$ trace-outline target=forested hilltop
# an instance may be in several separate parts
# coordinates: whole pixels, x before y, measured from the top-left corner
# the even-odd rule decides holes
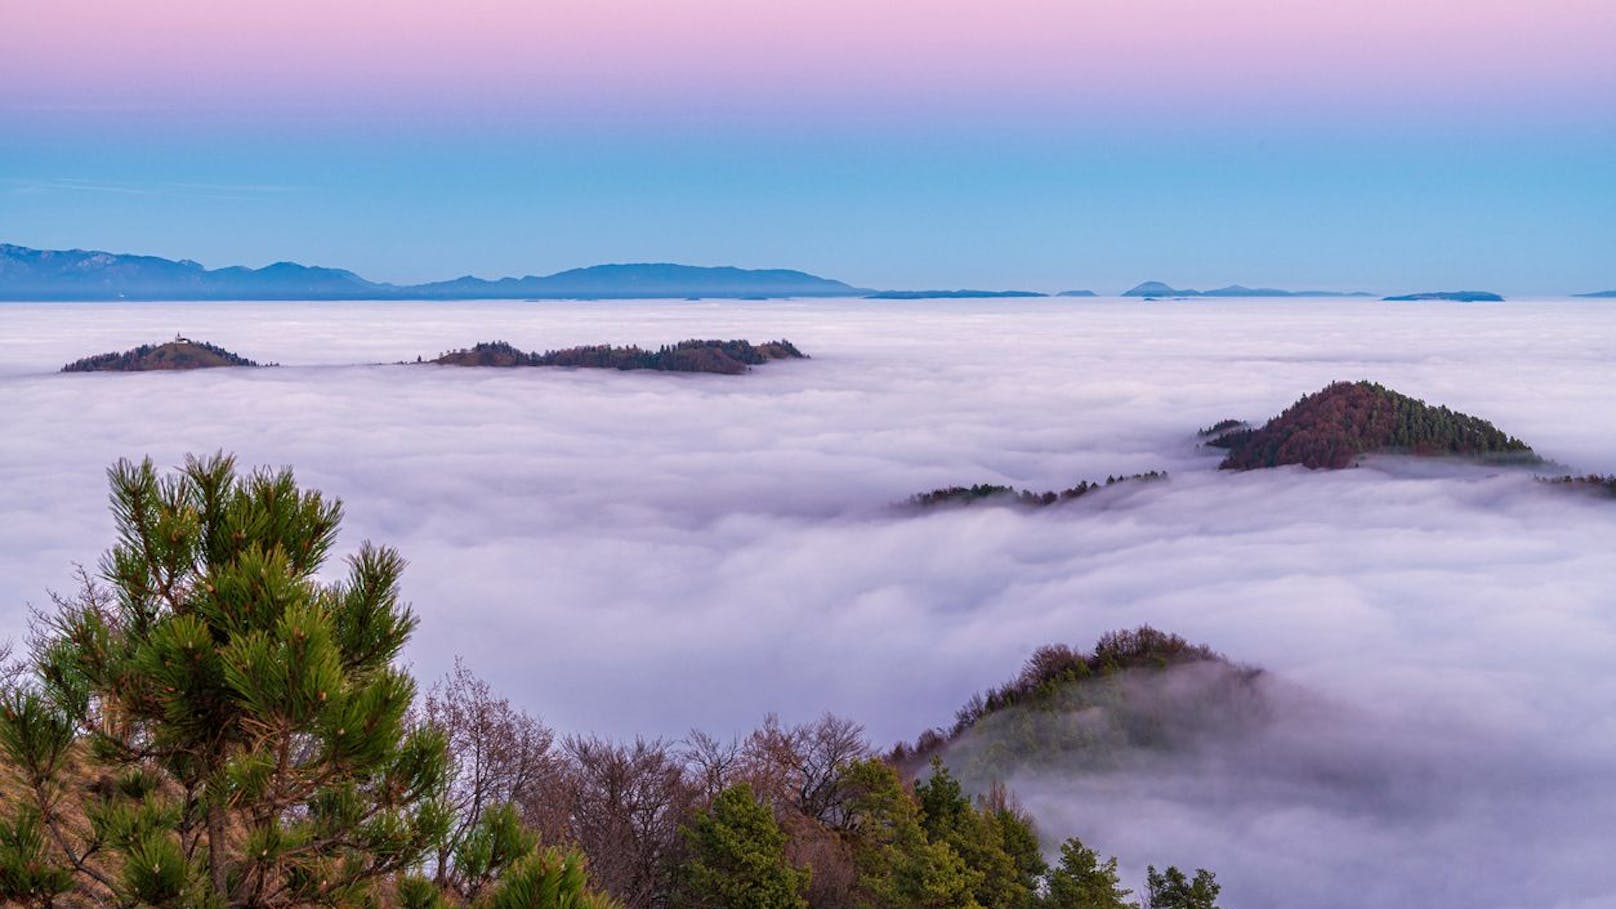
[[[754,344],[745,340],[707,340],[691,339],[649,350],[634,346],[590,345],[537,353],[522,351],[504,341],[482,342],[471,347],[442,354],[430,362],[440,365],[496,367],[564,367],[738,374],[775,359],[805,358],[801,351],[785,339]]]
[[[485,342],[442,354],[430,362],[440,365],[490,367],[564,367],[713,373],[735,375],[772,360],[807,358],[793,343],[783,339],[755,344],[746,340],[705,340],[691,339],[649,350],[634,346],[588,345],[539,353],[523,351],[504,341]],[[144,344],[124,352],[112,352],[83,358],[63,366],[61,372],[184,370],[234,366],[260,366],[256,362],[209,343],[178,336],[173,341],[157,344]]]
[[[1236,664],[1207,647],[1147,626],[1103,635],[1088,653],[1062,644],[1038,648],[1014,680],[976,696],[960,708],[951,727],[927,730],[913,744],[901,743],[888,756],[898,766],[918,770],[941,755],[970,779],[1005,779],[1026,768],[1104,769],[1121,753],[1143,749],[1173,749],[1192,746],[1197,735],[1212,728],[1222,733],[1261,723],[1260,693],[1255,686],[1261,670]],[[1147,691],[1140,681],[1165,675],[1194,676],[1194,683]]]
[[[1336,382],[1317,392],[1304,397],[1259,429],[1247,429],[1240,421],[1227,420],[1203,432],[1210,445],[1230,450],[1220,468],[1240,470],[1298,464],[1311,468],[1339,469],[1351,466],[1362,454],[1383,453],[1501,459],[1529,463],[1540,461],[1529,446],[1483,419],[1425,403],[1370,381]]]
[[[0,900],[14,905],[274,909],[306,906],[511,909],[1095,909],[1132,906],[1115,864],[1078,840],[1042,843],[1033,820],[1001,784],[970,793],[940,759],[916,769],[912,750],[882,758],[855,721],[829,716],[795,727],[771,717],[748,736],[724,740],[697,732],[678,742],[557,734],[495,692],[463,665],[424,694],[397,660],[417,621],[398,596],[403,560],[392,549],[365,543],[338,574],[326,567],[343,516],[340,503],[298,486],[290,470],[243,473],[220,454],[164,476],[149,462],[116,464],[109,473],[117,540],[94,576],[80,570],[81,589],[38,615],[26,656],[0,658]],[[1219,658],[1172,636],[1141,629],[1106,636],[1089,656],[1062,647],[1040,651],[1021,677],[969,710],[970,724],[1093,674],[1150,672]],[[1140,896],[1152,909],[1213,909],[1220,889],[1211,872],[1150,867]]]
[[[156,344],[144,344],[123,352],[111,352],[80,359],[64,366],[62,372],[181,370],[238,366],[255,367],[261,364],[215,345],[177,336],[173,341]]]

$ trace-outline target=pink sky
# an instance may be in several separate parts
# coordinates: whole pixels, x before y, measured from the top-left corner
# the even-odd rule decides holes
[[[47,3],[0,0],[0,78],[7,87],[0,110],[117,107],[191,110],[258,106],[430,113],[451,107],[626,114],[669,108],[745,112],[777,107],[872,117],[893,111],[967,112],[1002,107],[1030,115],[1117,109],[1169,114],[1211,108],[1228,113],[1346,115],[1360,112],[1470,109],[1550,116],[1616,106],[1616,6],[1612,0],[1189,0],[887,0],[820,0],[791,4],[758,0],[339,0],[233,0],[226,2],[63,0]]]

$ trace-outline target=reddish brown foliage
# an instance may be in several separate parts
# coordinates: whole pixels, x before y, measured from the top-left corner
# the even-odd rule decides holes
[[[1239,470],[1297,464],[1312,468],[1337,469],[1351,466],[1362,454],[1382,452],[1432,456],[1510,456],[1535,461],[1529,446],[1482,419],[1424,403],[1371,382],[1335,382],[1319,392],[1304,397],[1257,431],[1226,436],[1231,451],[1219,467]]]

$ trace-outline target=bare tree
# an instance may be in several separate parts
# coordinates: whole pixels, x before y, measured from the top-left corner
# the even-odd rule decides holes
[[[437,852],[435,877],[440,886],[460,887],[450,856],[488,811],[513,802],[520,807],[536,801],[532,795],[541,790],[554,790],[553,781],[559,774],[559,763],[551,754],[553,733],[532,715],[512,706],[508,699],[497,695],[457,657],[452,672],[433,686],[423,702],[421,720],[441,730],[447,739],[452,772],[448,796],[454,815],[453,828]]]
[[[588,857],[595,882],[630,909],[644,909],[664,905],[672,886],[672,877],[683,852],[682,825],[687,821],[696,802],[698,787],[688,779],[685,768],[665,741],[637,738],[631,745],[591,736],[566,738],[563,749],[569,763],[571,799],[570,834]]]
[[[26,667],[22,661],[13,659],[14,642],[8,640],[0,641],[0,690],[12,685],[26,672]]]
[[[787,860],[796,867],[811,870],[807,899],[814,909],[842,909],[852,905],[856,873],[847,843],[840,834],[847,824],[849,794],[841,783],[846,767],[872,754],[861,725],[827,713],[811,723],[788,727],[772,714],[743,743],[740,764],[730,775],[743,779],[772,804],[778,821],[788,835]]]
[[[845,819],[845,796],[840,785],[841,774],[847,766],[870,755],[871,751],[862,726],[850,720],[827,713],[814,722],[791,727],[783,725],[775,715],[768,716],[762,727],[752,733],[745,745],[746,775],[757,790],[788,804],[798,813],[833,828],[840,827]]]
[[[735,781],[744,761],[744,751],[741,741],[735,738],[724,741],[699,730],[693,730],[683,742],[678,755],[685,765],[694,784],[699,788],[703,802],[709,802]]]

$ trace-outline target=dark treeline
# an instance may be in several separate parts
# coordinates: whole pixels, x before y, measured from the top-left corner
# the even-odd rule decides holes
[[[1564,475],[1556,477],[1539,477],[1540,481],[1553,485],[1592,490],[1602,492],[1608,495],[1616,496],[1616,474],[1607,475],[1589,474],[1580,476],[1572,475]]]
[[[1079,498],[1091,492],[1125,482],[1164,480],[1168,476],[1166,471],[1153,471],[1126,476],[1109,476],[1102,482],[1083,481],[1075,486],[1059,491],[1036,492],[1029,490],[1019,490],[1009,485],[977,484],[969,487],[957,486],[941,488],[912,496],[906,503],[917,507],[931,507],[943,505],[967,505],[980,502],[1038,507],[1043,507]]]
[[[1351,466],[1362,454],[1380,452],[1427,456],[1502,457],[1526,461],[1537,461],[1530,447],[1482,419],[1426,403],[1368,381],[1334,383],[1320,391],[1304,397],[1256,431],[1230,427],[1211,443],[1230,449],[1220,468],[1241,470],[1298,464],[1311,468],[1339,469]]]
[[[1198,435],[1203,438],[1212,439],[1207,444],[1217,445],[1235,431],[1246,428],[1247,424],[1242,420],[1230,418],[1216,422],[1211,426],[1199,430]],[[1225,445],[1221,447],[1229,447]]]
[[[403,560],[391,549],[364,544],[333,581],[321,580],[343,514],[339,503],[298,487],[289,471],[238,473],[232,458],[216,455],[164,477],[149,463],[120,462],[109,472],[117,541],[77,593],[38,613],[26,658],[0,663],[0,901],[16,905],[253,909],[312,906],[417,909],[686,909],[1121,909],[1131,905],[1115,864],[1077,840],[1047,844],[1011,794],[996,783],[971,794],[939,759],[920,771],[875,751],[858,723],[831,715],[797,726],[770,717],[746,736],[725,740],[695,731],[681,741],[559,735],[491,689],[463,664],[421,696],[397,659],[417,620],[397,595]],[[1106,636],[1090,656],[1059,647],[1041,650],[1019,680],[989,695],[994,704],[1022,703],[1044,687],[1098,672],[1164,666],[1210,653],[1151,629]],[[1219,887],[1210,872],[1151,868],[1141,897],[1153,909],[1214,907]]]
[[[261,364],[209,343],[177,337],[173,341],[157,344],[144,344],[124,352],[112,352],[83,358],[63,366],[62,372],[171,370],[234,366],[254,367]]]
[[[743,340],[705,340],[691,339],[649,350],[634,346],[591,345],[543,352],[524,352],[503,341],[486,342],[441,355],[432,362],[442,365],[515,367],[519,366],[593,368],[739,374],[774,359],[803,358],[803,354],[785,339],[756,344]]]

